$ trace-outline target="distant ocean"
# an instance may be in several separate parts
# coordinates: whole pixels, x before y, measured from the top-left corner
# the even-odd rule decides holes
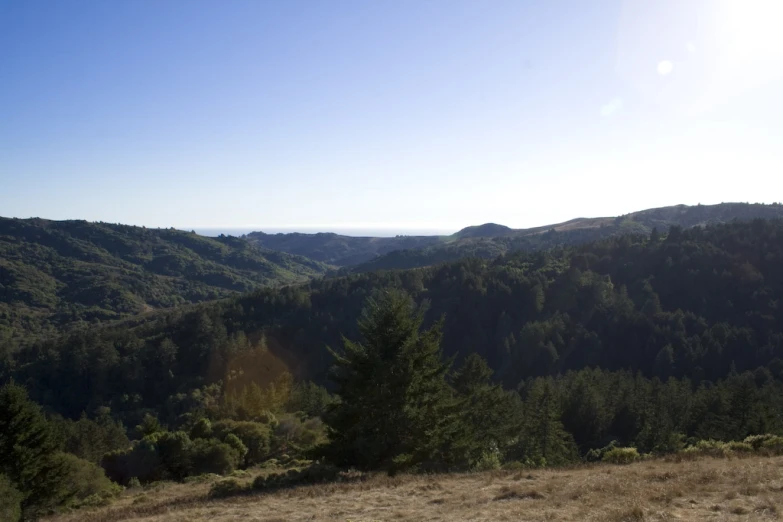
[[[193,230],[198,234],[205,236],[214,237],[221,235],[241,236],[253,232],[263,232],[269,234],[298,232],[303,233],[312,234],[320,232],[330,232],[342,235],[358,237],[393,237],[398,235],[419,236],[442,235],[448,235],[453,234],[457,230],[435,229],[393,229],[387,228],[383,229],[371,228],[345,228],[341,227],[320,229],[314,228],[214,228],[197,228],[193,229],[185,227],[184,230]]]

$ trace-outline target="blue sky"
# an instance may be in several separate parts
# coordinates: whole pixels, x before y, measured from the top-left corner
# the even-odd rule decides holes
[[[783,199],[783,33],[778,27],[783,5],[779,0],[410,1],[217,1],[179,0],[130,2],[7,0],[0,3],[0,216],[71,218],[182,228],[367,228],[452,230],[488,221],[524,228],[583,216],[614,215],[656,206],[734,201],[771,202]]]

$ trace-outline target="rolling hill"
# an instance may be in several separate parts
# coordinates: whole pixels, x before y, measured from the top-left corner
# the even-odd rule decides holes
[[[43,333],[74,322],[114,319],[150,310],[221,298],[266,286],[302,282],[325,273],[328,267],[321,263],[290,254],[259,249],[238,238],[228,237],[209,238],[174,229],[156,229],[81,221],[52,221],[41,219],[16,219],[0,218],[0,339],[30,332]]]
[[[133,392],[144,398],[147,407],[158,407],[167,396],[222,380],[235,347],[264,336],[271,351],[284,360],[294,375],[323,382],[332,358],[325,346],[340,347],[343,337],[357,338],[356,320],[368,298],[391,287],[404,289],[417,302],[429,302],[428,324],[444,316],[442,344],[445,356],[463,356],[475,352],[485,358],[503,383],[511,388],[530,376],[564,374],[587,367],[640,372],[649,376],[719,379],[728,374],[770,365],[783,373],[783,349],[782,313],[783,279],[779,268],[783,255],[783,221],[758,221],[676,231],[654,239],[647,236],[622,236],[546,252],[519,252],[490,261],[469,259],[416,270],[378,272],[312,280],[306,284],[262,289],[221,301],[155,313],[90,332],[79,332],[20,350],[14,379],[31,386],[31,393],[54,406],[55,410],[74,414]],[[158,356],[167,350],[176,352],[176,358],[164,367],[173,374],[164,382],[150,382],[148,376],[161,369]],[[72,387],[64,367],[73,368],[92,383],[90,390]],[[138,364],[137,353],[151,354]]]
[[[507,252],[540,250],[560,245],[572,245],[612,236],[630,233],[648,234],[656,227],[662,232],[672,226],[688,227],[749,220],[758,218],[767,219],[783,218],[783,205],[773,204],[722,203],[717,205],[675,206],[651,209],[616,217],[578,218],[561,223],[525,229],[514,229],[498,224],[490,223],[465,228],[450,236],[353,237],[329,233],[307,234],[298,233],[280,234],[250,233],[245,238],[257,246],[304,256],[344,268],[344,272],[365,272],[381,269],[398,269],[420,267],[470,256],[490,259]]]
[[[594,218],[579,218],[557,224],[526,229],[513,229],[495,224],[488,224],[466,228],[449,237],[425,246],[395,250],[343,270],[345,272],[368,272],[381,269],[403,269],[419,267],[470,257],[490,259],[509,252],[542,250],[562,245],[573,245],[624,234],[650,234],[655,227],[662,233],[672,226],[687,228],[756,219],[783,219],[783,205],[772,205],[737,203],[725,203],[717,205],[676,206],[651,209],[616,217]]]

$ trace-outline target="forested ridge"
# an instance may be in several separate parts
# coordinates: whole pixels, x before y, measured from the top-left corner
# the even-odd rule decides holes
[[[590,244],[531,253],[517,253],[490,261],[472,259],[421,269],[361,274],[275,289],[265,289],[220,302],[154,314],[113,327],[79,331],[57,338],[24,344],[18,352],[7,342],[5,373],[28,385],[34,397],[69,416],[131,397],[146,408],[159,408],[168,396],[222,380],[233,357],[262,337],[295,376],[324,383],[331,358],[325,346],[339,346],[343,335],[356,336],[355,321],[366,298],[389,286],[406,290],[416,302],[429,302],[425,325],[443,316],[443,349],[446,356],[464,357],[474,352],[486,359],[504,385],[512,388],[531,376],[555,375],[587,367],[638,372],[649,377],[689,377],[698,381],[720,379],[728,374],[778,364],[783,357],[783,314],[780,303],[783,292],[783,225],[779,221],[757,221],[685,230],[675,227],[665,233],[611,238]]]
[[[665,230],[672,226],[679,226],[684,228],[757,219],[783,219],[783,205],[773,204],[723,203],[718,205],[676,206],[651,209],[611,218],[574,219],[563,223],[527,229],[515,229],[493,224],[465,228],[452,236],[430,245],[419,245],[415,247],[401,247],[363,262],[342,269],[342,273],[355,273],[386,269],[402,269],[428,266],[438,263],[454,261],[467,257],[477,257],[488,259],[513,252],[543,250],[562,245],[576,245],[609,237],[628,234],[649,234],[654,228]]]
[[[150,310],[222,298],[268,285],[297,283],[322,274],[329,268],[318,262],[285,253],[261,250],[238,238],[226,237],[209,238],[173,229],[157,229],[80,221],[27,220],[0,218],[0,338],[46,333],[51,334],[83,321],[91,323],[110,320]]]
[[[329,233],[307,234],[297,233],[281,234],[250,233],[246,237],[252,244],[305,256],[341,267],[341,273],[365,272],[381,269],[401,269],[419,267],[470,257],[493,259],[500,255],[518,251],[544,250],[560,245],[575,245],[614,236],[637,233],[648,234],[655,228],[663,231],[671,226],[691,227],[756,219],[783,219],[783,205],[775,204],[722,203],[717,205],[675,206],[656,208],[614,217],[578,218],[560,223],[524,229],[515,229],[492,223],[467,227],[450,236],[354,237]]]
[[[783,271],[783,221],[754,221],[617,236],[586,244],[504,255],[492,260],[473,258],[424,268],[356,274],[255,291],[214,302],[188,305],[129,318],[97,328],[78,326],[58,337],[5,338],[0,347],[0,422],[7,425],[0,442],[0,490],[29,517],[47,510],[109,502],[119,489],[111,480],[124,486],[262,466],[300,471],[258,476],[252,487],[263,490],[300,482],[331,480],[342,470],[437,471],[552,466],[587,460],[626,462],[654,454],[732,454],[736,452],[783,453]],[[216,494],[246,491],[234,483],[216,484]],[[30,450],[36,459],[19,461]]]

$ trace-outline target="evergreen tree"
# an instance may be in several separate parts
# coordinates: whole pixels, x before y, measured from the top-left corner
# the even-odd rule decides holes
[[[495,455],[499,458],[507,449],[510,443],[518,433],[521,420],[521,406],[517,395],[504,391],[501,386],[490,381],[493,373],[484,359],[474,353],[467,357],[460,368],[454,374],[452,382],[457,396],[460,425],[460,436],[455,442],[453,452],[455,461],[462,461],[461,467],[469,468],[475,466],[480,459]]]
[[[23,496],[20,492],[15,489],[6,476],[0,474],[0,520],[11,522],[17,522],[21,516],[21,503]]]
[[[325,420],[331,434],[331,443],[326,452],[338,463],[365,469],[385,469],[391,471],[416,467],[424,469],[448,466],[448,447],[456,431],[453,394],[444,378],[451,364],[443,361],[440,346],[440,324],[422,332],[424,308],[416,309],[408,295],[400,291],[389,290],[376,299],[369,299],[358,323],[363,342],[356,342],[345,339],[342,353],[331,352],[337,361],[332,372],[339,401],[328,409]]]
[[[5,475],[16,489],[23,495],[22,508],[26,510],[35,506],[43,507],[52,499],[59,498],[61,494],[61,480],[64,474],[62,467],[54,457],[58,449],[56,440],[52,429],[36,404],[29,400],[25,389],[13,383],[9,383],[0,388],[0,475]]]
[[[550,378],[538,378],[531,383],[524,402],[524,423],[517,446],[512,453],[515,457],[534,465],[561,465],[576,460],[578,456],[577,448],[572,435],[565,430],[561,421],[561,414],[558,402],[556,383]]]

